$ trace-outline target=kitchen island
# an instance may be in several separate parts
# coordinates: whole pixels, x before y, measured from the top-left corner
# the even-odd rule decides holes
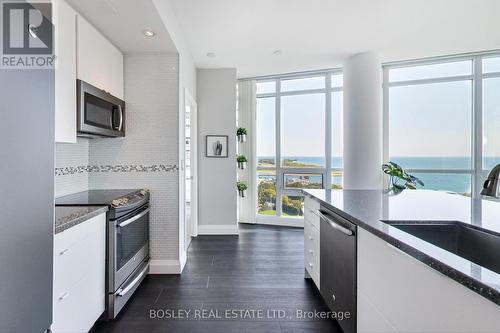
[[[490,237],[484,246],[490,248],[500,232],[500,203],[496,201],[476,199],[456,194],[424,190],[407,190],[395,195],[375,190],[303,190],[306,196],[305,233],[316,208],[329,211],[340,219],[344,219],[357,226],[357,295],[358,331],[419,331],[500,331],[500,271],[491,269],[499,266],[484,266],[482,261],[464,257],[404,230],[400,225],[463,225],[477,233],[481,233]],[[484,253],[480,240],[475,242],[462,245],[472,253]],[[321,264],[316,273],[322,277],[324,257],[320,252]],[[492,254],[489,262],[496,260],[500,261],[498,254]],[[320,204],[311,209],[311,201]],[[325,285],[321,279],[317,286]]]

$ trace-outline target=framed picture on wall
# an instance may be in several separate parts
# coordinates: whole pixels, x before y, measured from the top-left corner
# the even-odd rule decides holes
[[[206,157],[217,158],[228,158],[228,135],[206,135]]]

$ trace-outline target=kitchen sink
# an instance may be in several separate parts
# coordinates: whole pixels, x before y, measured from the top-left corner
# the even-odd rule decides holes
[[[394,227],[417,237],[428,242],[500,274],[500,235],[475,228],[460,222],[399,222],[383,221]]]

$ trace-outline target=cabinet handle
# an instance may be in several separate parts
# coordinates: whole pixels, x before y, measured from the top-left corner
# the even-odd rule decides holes
[[[309,253],[312,254],[315,252],[313,250],[309,250]]]
[[[311,267],[315,266],[311,263],[309,263],[309,267],[313,268]]]
[[[313,237],[311,236],[309,236],[309,240],[313,240]]]
[[[65,254],[69,251],[69,248],[67,248],[59,252],[60,257],[61,256]]]
[[[69,292],[65,292],[65,293],[61,295],[58,299],[60,301],[64,300],[68,295],[69,297]]]

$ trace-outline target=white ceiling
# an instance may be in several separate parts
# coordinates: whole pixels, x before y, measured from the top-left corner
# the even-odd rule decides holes
[[[175,47],[154,5],[151,0],[67,0],[71,5],[97,28],[124,53],[168,52],[177,52]],[[157,34],[152,38],[144,38],[143,31],[147,29],[152,30]]]
[[[400,60],[500,48],[500,1],[496,0],[209,0],[171,0],[176,14],[197,66],[203,68],[226,67],[237,67],[239,77],[246,77],[334,67],[339,66],[347,55],[367,51],[379,51],[384,61]],[[282,56],[273,55],[273,50],[283,50]],[[216,58],[210,58],[205,55],[210,52],[216,53]]]

